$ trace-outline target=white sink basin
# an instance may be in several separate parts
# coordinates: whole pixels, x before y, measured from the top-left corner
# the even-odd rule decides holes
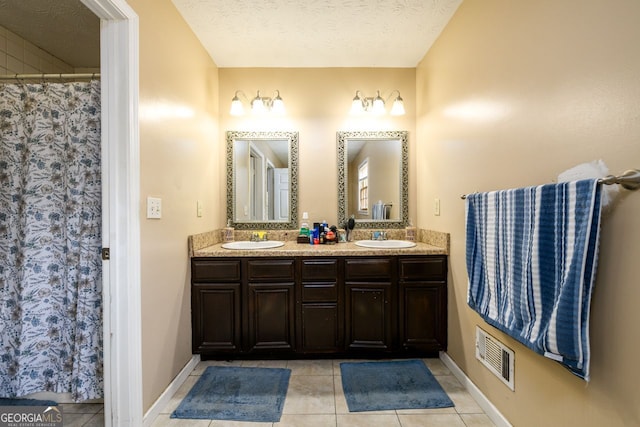
[[[234,250],[253,250],[266,249],[278,247],[283,246],[285,242],[279,241],[235,241],[222,244],[222,248]]]
[[[375,248],[394,249],[407,248],[416,246],[415,242],[400,240],[359,240],[354,243],[358,246],[370,248]]]

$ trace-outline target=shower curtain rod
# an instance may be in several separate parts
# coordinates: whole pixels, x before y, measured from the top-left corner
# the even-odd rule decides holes
[[[640,169],[632,169],[626,171],[622,174],[618,176],[610,175],[603,178],[598,179],[598,183],[608,185],[616,184],[620,184],[624,188],[628,190],[635,190],[640,189]],[[460,199],[466,199],[468,195],[462,195]]]
[[[39,73],[37,74],[14,74],[0,75],[0,80],[25,80],[30,79],[32,80],[37,79],[41,80],[60,79],[89,79],[100,78],[100,73]]]

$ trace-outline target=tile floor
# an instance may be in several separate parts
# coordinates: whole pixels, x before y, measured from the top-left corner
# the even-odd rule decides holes
[[[426,364],[455,404],[455,408],[447,408],[426,410],[394,410],[359,413],[349,413],[342,387],[339,363],[345,360],[301,360],[279,361],[203,361],[196,367],[187,380],[153,423],[152,427],[174,426],[181,427],[426,427],[482,427],[494,425],[472,397],[439,359],[424,359]],[[207,366],[213,365],[287,368],[292,369],[289,386],[280,422],[272,423],[257,423],[214,420],[199,420],[171,419],[170,414],[178,405],[198,379]]]
[[[101,403],[90,403],[72,404],[62,403],[63,417],[64,427],[104,427],[104,405]]]

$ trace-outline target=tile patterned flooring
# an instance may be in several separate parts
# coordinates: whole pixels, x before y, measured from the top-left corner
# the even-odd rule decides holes
[[[400,410],[393,410],[358,413],[349,413],[342,387],[339,363],[347,360],[222,361],[204,361],[199,363],[186,381],[152,424],[152,427],[337,427],[486,427],[495,426],[472,397],[439,359],[423,359],[431,371],[455,404],[455,408]],[[286,368],[291,369],[291,377],[280,423],[259,423],[213,420],[199,420],[171,419],[170,415],[207,367],[211,365]],[[83,424],[88,427],[99,424]]]
[[[88,403],[72,404],[63,403],[59,405],[63,408],[63,417],[64,427],[104,427],[104,407],[102,403]]]

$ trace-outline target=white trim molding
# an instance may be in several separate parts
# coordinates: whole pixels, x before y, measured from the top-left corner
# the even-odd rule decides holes
[[[200,355],[193,355],[189,362],[185,366],[153,404],[147,412],[145,413],[143,421],[143,427],[150,427],[163,409],[167,406],[169,402],[178,390],[184,383],[196,367],[200,361]]]
[[[139,48],[138,16],[124,0],[81,0],[83,4],[95,13],[101,21],[100,37],[101,41],[102,151],[103,217],[103,247],[110,247],[110,260],[103,262],[104,383],[105,426],[136,427],[142,425],[141,306],[140,284],[139,151],[138,95]]]
[[[467,390],[492,421],[497,427],[513,427],[508,421],[492,403],[487,398],[473,382],[469,379],[448,354],[444,352],[440,352],[440,359]]]

